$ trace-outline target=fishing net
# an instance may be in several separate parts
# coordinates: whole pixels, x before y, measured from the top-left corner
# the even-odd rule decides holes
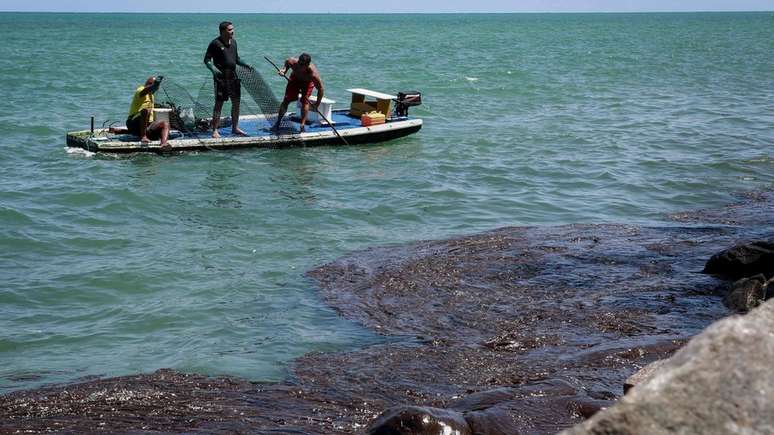
[[[237,75],[241,82],[242,87],[260,109],[260,113],[256,113],[259,119],[263,118],[265,124],[270,128],[276,124],[278,112],[280,107],[280,101],[277,99],[269,86],[258,71],[254,69],[237,66]],[[292,124],[288,118],[283,118],[280,123],[280,130],[288,130],[292,129]],[[247,100],[243,94],[242,101]]]
[[[165,78],[162,82],[158,90],[155,95],[156,106],[172,109],[170,116],[170,128],[179,131],[185,135],[195,135],[199,132],[203,132],[209,130],[209,123],[207,119],[207,109],[197,100],[192,97],[185,88],[169,78]]]
[[[156,106],[173,109],[170,116],[171,129],[180,131],[184,136],[203,138],[211,136],[211,124],[215,102],[214,81],[208,76],[201,85],[195,98],[182,86],[169,78],[165,78],[156,94]],[[276,123],[280,102],[259,72],[253,69],[238,66],[236,71],[242,87],[239,111],[240,117],[240,127],[249,134],[255,134],[260,130],[269,131]],[[232,124],[231,114],[233,101],[230,99],[222,105],[219,128],[229,128]],[[279,126],[280,132],[293,132],[293,125],[289,117],[284,117]]]

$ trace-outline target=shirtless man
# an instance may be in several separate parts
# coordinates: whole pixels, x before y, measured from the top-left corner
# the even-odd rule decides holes
[[[308,114],[309,104],[309,98],[314,88],[317,87],[317,99],[314,105],[314,110],[318,112],[320,102],[322,101],[324,93],[324,87],[318,71],[315,65],[311,63],[311,57],[308,53],[303,53],[297,58],[289,58],[284,62],[284,67],[277,72],[281,75],[286,76],[288,69],[293,71],[288,81],[283,101],[279,109],[278,118],[272,130],[279,130],[280,123],[287,110],[288,104],[298,99],[301,94],[302,111],[300,131],[304,133],[306,119]]]
[[[236,41],[234,37],[234,25],[227,20],[219,24],[219,36],[211,41],[204,56],[204,63],[213,75],[215,91],[215,101],[211,126],[213,139],[221,137],[218,130],[221,111],[224,102],[231,99],[232,103],[231,113],[232,125],[232,133],[236,135],[245,136],[245,132],[238,128],[239,119],[241,92],[241,83],[236,74],[236,65],[240,65],[252,70],[250,65],[242,61],[238,54]]]

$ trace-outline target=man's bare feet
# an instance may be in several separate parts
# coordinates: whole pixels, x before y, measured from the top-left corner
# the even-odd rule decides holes
[[[150,141],[150,139],[146,136],[142,136],[140,140],[142,144],[148,144]]]
[[[212,137],[216,139],[221,137],[218,131],[219,130],[213,130]]]
[[[247,133],[242,130],[238,128],[234,128],[233,130],[232,128],[232,134],[240,136],[247,136]]]

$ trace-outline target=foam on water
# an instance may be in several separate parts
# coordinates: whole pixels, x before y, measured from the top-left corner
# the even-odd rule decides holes
[[[89,158],[94,156],[96,154],[93,152],[89,151],[82,148],[71,147],[65,146],[65,152],[68,154],[76,156],[81,156]]]

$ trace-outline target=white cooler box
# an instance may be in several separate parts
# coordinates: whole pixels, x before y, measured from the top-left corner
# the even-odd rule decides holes
[[[324,116],[328,120],[332,122],[332,108],[335,101],[327,98],[323,97],[322,101],[319,106],[319,110]],[[313,123],[326,123],[320,116],[311,106],[307,117],[307,121]],[[301,113],[301,104],[300,99],[297,102],[297,114],[300,119]],[[317,101],[317,96],[315,95],[309,96],[310,104]]]
[[[153,109],[154,115],[154,122],[157,121],[166,121],[168,124],[170,121],[170,114],[172,110],[173,109],[165,108],[155,108]]]

